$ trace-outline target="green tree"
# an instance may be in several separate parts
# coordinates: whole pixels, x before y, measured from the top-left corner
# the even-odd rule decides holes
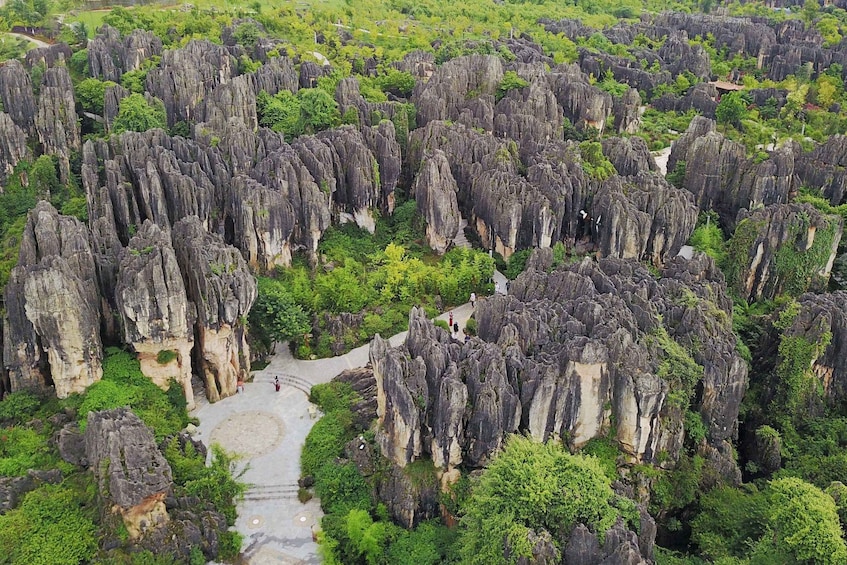
[[[118,134],[127,131],[143,132],[155,128],[165,128],[167,124],[164,107],[161,101],[157,100],[151,106],[142,95],[134,93],[120,101],[118,114],[112,126],[112,133]]]
[[[496,100],[498,101],[505,97],[510,90],[523,88],[528,86],[529,84],[526,80],[522,79],[515,71],[508,71],[504,74],[503,78],[497,88],[496,95]]]
[[[110,81],[103,81],[93,78],[89,78],[79,82],[75,88],[76,98],[82,109],[89,112],[99,115],[103,115],[105,91],[107,87],[117,84]]]
[[[715,113],[718,123],[732,125],[736,127],[740,127],[741,121],[747,114],[747,104],[743,95],[737,92],[730,92],[721,96],[720,101],[715,111]]]
[[[506,442],[504,450],[493,460],[474,488],[461,523],[460,545],[463,562],[470,564],[506,563],[503,551],[504,543],[508,542],[511,549],[510,562],[514,563],[521,557],[531,556],[527,535],[530,530],[550,532],[554,540],[565,538],[576,523],[584,523],[596,532],[605,532],[621,514],[632,520],[636,515],[634,503],[616,497],[610,486],[610,480],[594,457],[569,454],[559,442],[552,441],[542,444],[521,436],[511,436]]]
[[[29,172],[29,177],[30,187],[40,196],[48,198],[60,192],[62,187],[57,174],[56,165],[54,158],[48,155],[40,155],[33,164]]]
[[[301,110],[300,100],[289,91],[283,90],[273,97],[264,91],[260,92],[257,98],[257,106],[260,124],[273,130],[284,134],[289,141],[302,133]]]
[[[266,338],[266,346],[300,337],[311,330],[309,315],[295,300],[291,293],[286,290],[284,283],[277,280],[265,277],[258,277],[258,297],[249,315],[251,329],[262,337]]]
[[[847,546],[844,541],[835,503],[831,497],[816,487],[798,478],[791,477],[772,481],[769,487],[770,502],[767,522],[770,532],[763,537],[754,553],[752,563],[776,562],[769,559],[775,555],[780,556],[783,563],[813,563],[823,565],[835,565],[847,562]]]
[[[305,133],[313,133],[341,125],[341,117],[338,105],[331,95],[321,88],[301,89],[297,96],[300,101],[302,128]]]
[[[353,509],[348,512],[346,518],[347,534],[355,551],[364,558],[367,565],[377,565],[384,562],[385,547],[392,529],[390,523],[380,521],[374,522],[367,510]]]

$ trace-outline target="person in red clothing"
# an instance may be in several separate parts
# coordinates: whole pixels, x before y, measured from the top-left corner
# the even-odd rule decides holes
[[[279,381],[279,377],[275,375],[275,379],[274,384],[276,392],[279,392],[281,387],[281,383]]]
[[[453,320],[453,313],[451,310],[449,313],[449,320],[448,325],[451,329],[452,328],[454,323]]]

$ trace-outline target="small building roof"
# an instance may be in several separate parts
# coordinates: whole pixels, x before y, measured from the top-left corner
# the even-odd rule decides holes
[[[708,84],[714,85],[718,90],[729,91],[736,91],[743,90],[744,86],[740,85],[726,81],[716,80],[718,81],[712,81]]]

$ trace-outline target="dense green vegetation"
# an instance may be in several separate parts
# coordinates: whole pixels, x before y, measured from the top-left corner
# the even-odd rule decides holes
[[[251,326],[258,329],[257,337],[265,349],[275,340],[290,339],[298,356],[307,358],[313,355],[324,357],[343,352],[368,341],[376,334],[390,336],[407,328],[409,308],[422,305],[432,316],[449,307],[466,302],[472,292],[483,295],[492,291],[493,258],[480,251],[455,247],[440,258],[425,247],[419,221],[415,218],[415,201],[409,201],[397,207],[392,217],[379,218],[374,236],[351,223],[328,229],[319,245],[320,262],[316,269],[309,268],[305,260],[296,260],[291,268],[277,270],[275,279],[260,279],[258,306],[251,314]],[[328,317],[345,312],[360,313],[361,323],[346,330],[344,335],[332,335],[327,331]],[[312,327],[309,321],[314,316],[319,320],[317,327]]]

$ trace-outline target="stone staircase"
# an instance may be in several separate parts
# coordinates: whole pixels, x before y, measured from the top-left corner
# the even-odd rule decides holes
[[[456,247],[471,248],[471,244],[467,239],[464,231],[468,224],[466,219],[462,218],[461,217],[459,230],[453,242]]]
[[[244,501],[261,501],[288,500],[297,499],[299,487],[297,484],[278,484],[274,485],[253,485],[244,493]]]
[[[278,376],[281,384],[285,386],[289,386],[305,393],[307,397],[310,396],[312,384],[303,378],[292,375],[284,374],[279,374]]]

